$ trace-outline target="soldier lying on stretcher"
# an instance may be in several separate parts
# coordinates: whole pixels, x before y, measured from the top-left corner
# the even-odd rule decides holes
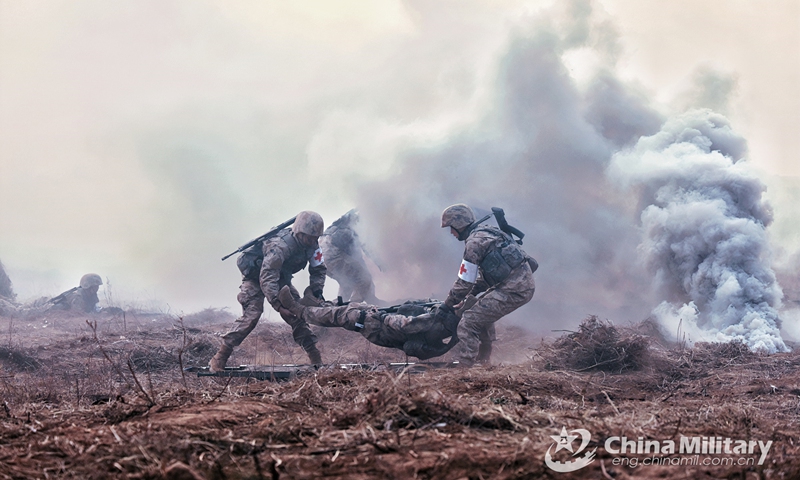
[[[394,312],[389,312],[376,306],[365,303],[351,303],[339,306],[303,306],[293,297],[288,287],[283,287],[280,292],[278,298],[283,307],[309,324],[325,327],[339,327],[359,333],[370,342],[380,346],[402,350],[408,355],[424,360],[443,355],[459,341],[456,332],[460,316],[451,312],[437,314],[438,305],[407,303],[397,307]]]

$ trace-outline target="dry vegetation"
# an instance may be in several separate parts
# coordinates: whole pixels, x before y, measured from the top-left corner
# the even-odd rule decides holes
[[[211,309],[181,318],[163,315],[100,315],[88,323],[85,317],[64,315],[0,322],[0,478],[232,478],[427,478],[431,479],[486,478],[800,478],[800,354],[755,355],[741,344],[698,344],[693,348],[663,347],[663,340],[644,333],[647,329],[621,329],[591,316],[578,329],[549,342],[538,342],[518,328],[499,328],[493,366],[464,370],[447,369],[412,375],[406,372],[319,370],[282,383],[200,377],[182,373],[181,365],[204,365],[216,350],[217,336],[233,318],[228,312]],[[775,442],[763,466],[735,467],[615,467],[602,445],[605,438],[616,435],[661,439],[704,434]],[[304,359],[285,324],[264,322],[235,354],[230,363],[262,364],[299,362]],[[544,465],[544,455],[562,427],[588,429],[599,448],[596,462],[571,475],[552,472]],[[319,333],[326,361],[375,363],[406,360],[402,353],[376,347],[347,331],[330,330]]]

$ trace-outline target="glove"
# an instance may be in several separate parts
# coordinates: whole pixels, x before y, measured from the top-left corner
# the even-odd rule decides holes
[[[303,293],[304,297],[308,296],[312,296],[319,300],[324,301],[323,294],[323,290],[318,288],[313,290],[310,286],[305,289]]]
[[[440,304],[442,305],[439,305],[437,310],[436,317],[443,318],[448,315],[452,315],[456,314],[454,308],[444,303]]]
[[[435,321],[440,323],[451,334],[455,335],[459,321],[459,317],[455,314],[455,310],[447,304],[441,304],[438,308],[434,318]]]
[[[444,304],[439,305],[435,314],[434,319],[437,322],[444,323],[448,317],[455,314],[455,310],[450,305]]]

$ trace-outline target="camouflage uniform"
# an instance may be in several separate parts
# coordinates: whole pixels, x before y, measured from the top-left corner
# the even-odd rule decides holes
[[[76,290],[66,295],[64,301],[60,302],[55,307],[79,312],[90,313],[97,312],[97,307],[99,300],[97,293],[97,287],[92,287],[88,288],[78,287]]]
[[[327,228],[319,240],[327,268],[327,275],[337,281],[339,285],[338,296],[346,301],[376,303],[375,288],[372,277],[362,255],[363,246],[353,225],[358,219],[356,211],[351,211],[344,215]]]
[[[98,307],[99,299],[97,294],[99,288],[102,284],[102,280],[100,276],[92,273],[84,275],[80,280],[79,286],[73,290],[65,292],[59,295],[57,302],[53,304],[52,309],[57,309],[88,313],[94,313],[98,311]]]
[[[339,327],[359,333],[370,342],[380,346],[402,350],[407,354],[424,360],[445,354],[459,341],[455,333],[459,318],[454,314],[438,316],[428,308],[412,304],[401,306],[396,313],[386,313],[379,311],[376,306],[365,303],[351,303],[343,306],[309,307],[303,306],[289,298],[283,301],[283,305],[305,321],[311,324],[323,327]],[[448,338],[452,338],[447,344],[443,341]],[[281,297],[287,294],[281,291]]]
[[[275,310],[279,311],[280,303],[277,298],[280,290],[283,286],[288,286],[293,296],[299,300],[300,295],[291,282],[293,275],[303,269],[309,264],[310,286],[305,290],[309,293],[318,292],[320,297],[324,286],[326,269],[319,246],[307,247],[300,244],[290,229],[285,229],[262,243],[260,256],[256,246],[241,254],[237,263],[244,276],[237,299],[242,306],[243,314],[235,323],[231,330],[223,336],[224,344],[230,348],[240,345],[256,326],[263,312],[265,297]],[[291,326],[294,340],[312,357],[312,363],[319,355],[316,345],[317,339],[305,321],[294,316],[281,316]]]
[[[445,301],[446,305],[453,307],[463,301],[469,294],[476,295],[484,293],[475,304],[464,311],[458,329],[458,336],[462,344],[457,351],[455,359],[466,366],[470,366],[477,362],[488,362],[491,351],[491,342],[495,340],[493,323],[531,300],[535,289],[533,274],[536,262],[522,250],[512,237],[493,226],[469,226],[473,230],[466,229],[465,250],[459,276]]]

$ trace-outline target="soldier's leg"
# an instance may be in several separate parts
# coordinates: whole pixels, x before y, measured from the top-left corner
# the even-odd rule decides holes
[[[477,363],[482,363],[486,364],[490,363],[490,359],[492,350],[492,342],[496,340],[495,327],[493,323],[485,330],[481,332],[480,339],[480,343],[478,353],[476,360]]]
[[[346,278],[342,278],[341,280],[337,280],[339,287],[337,295],[342,298],[343,302],[351,301],[354,291],[354,287],[352,283]]]
[[[528,302],[532,298],[535,286],[530,268],[526,267],[519,271],[512,277],[495,289],[490,290],[479,299],[474,306],[464,312],[457,331],[460,342],[455,357],[463,365],[472,366],[478,359],[481,343],[491,342],[490,329],[496,321]]]
[[[295,315],[286,315],[280,314],[284,321],[292,327],[292,332],[293,338],[297,344],[301,346],[308,355],[311,363],[314,365],[322,365],[321,355],[317,347],[317,338],[311,330],[307,322]],[[281,291],[288,287],[292,297],[297,301],[301,298],[299,293],[292,284],[287,284]]]
[[[350,257],[346,263],[346,271],[353,288],[353,293],[350,299],[352,301],[372,303],[376,303],[375,289],[372,277],[363,259],[360,257]]]
[[[240,345],[245,338],[249,335],[256,326],[263,312],[264,306],[264,296],[258,281],[245,279],[242,283],[237,299],[242,306],[243,313],[235,322],[233,326],[226,334],[222,336],[223,343],[218,351],[212,359],[209,365],[211,372],[223,370],[234,347]]]
[[[317,347],[317,337],[311,330],[307,322],[296,316],[292,315],[281,315],[285,322],[291,326],[293,338],[298,345],[300,345],[309,357],[311,364],[316,365],[322,365],[321,354]]]
[[[327,269],[327,276],[335,280],[339,286],[337,295],[348,302],[353,292],[353,288],[352,284],[348,279],[345,273],[345,262],[344,258],[341,254],[331,255],[326,254],[325,258],[325,262]]]

